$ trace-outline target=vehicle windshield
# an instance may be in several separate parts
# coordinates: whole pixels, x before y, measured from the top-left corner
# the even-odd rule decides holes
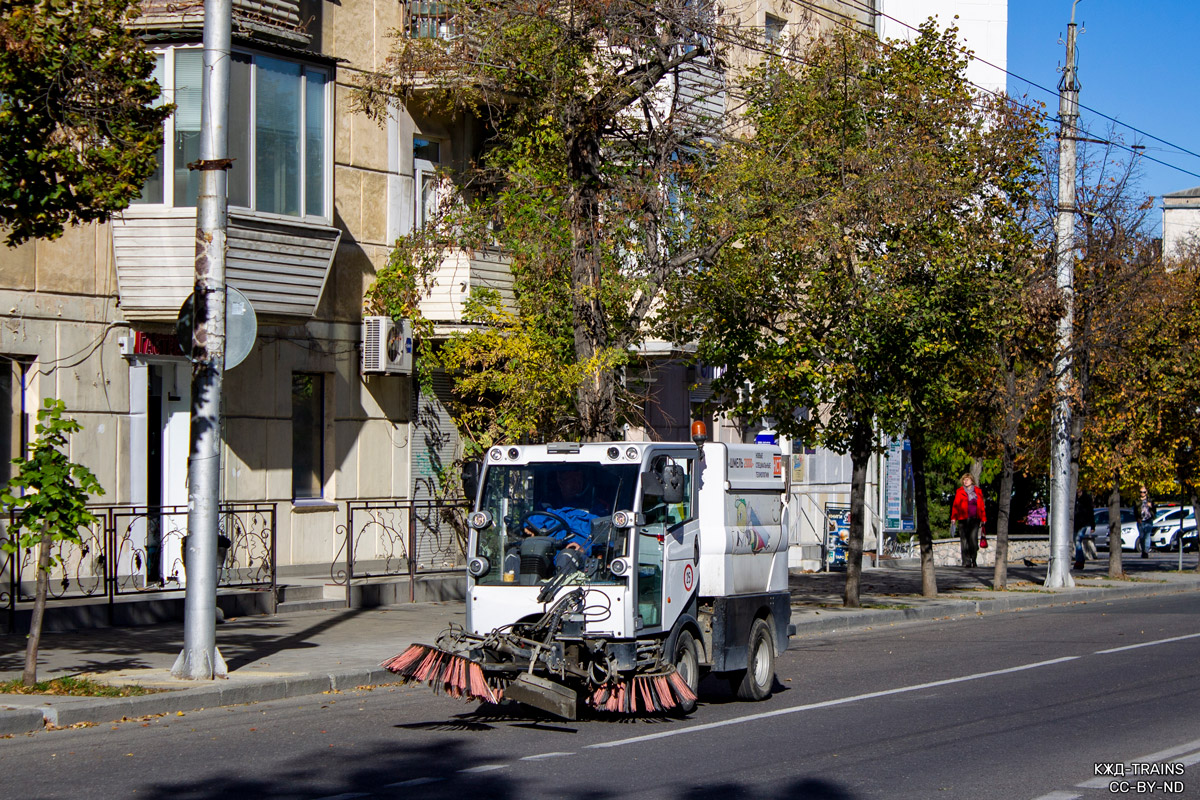
[[[486,473],[480,509],[490,512],[492,523],[477,533],[476,555],[487,558],[490,570],[476,579],[477,583],[531,585],[545,582],[562,573],[583,572],[591,583],[615,583],[607,567],[613,558],[628,554],[628,531],[613,528],[611,516],[616,510],[632,510],[639,469],[637,464],[599,464],[583,462],[556,462],[525,465],[490,465]]]

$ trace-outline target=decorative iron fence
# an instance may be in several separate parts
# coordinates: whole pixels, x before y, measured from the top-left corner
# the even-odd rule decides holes
[[[351,603],[352,585],[358,580],[390,576],[408,576],[411,600],[415,579],[418,574],[459,569],[465,565],[466,524],[465,519],[469,506],[464,499],[445,500],[419,499],[406,500],[349,501],[346,524],[338,527],[339,548],[332,563],[330,575],[334,583],[346,586],[347,606]]]
[[[50,571],[47,603],[92,598],[105,598],[111,606],[119,596],[181,591],[185,586],[183,557],[187,528],[187,506],[91,506],[96,522],[80,531],[80,542],[56,542],[51,550],[56,560]],[[269,590],[273,599],[276,587],[276,503],[226,503],[219,506],[218,529],[218,587]],[[0,551],[0,608],[6,608],[8,632],[15,631],[18,607],[33,602],[37,573],[37,547],[8,552]],[[16,516],[9,515],[8,524],[16,522]],[[7,525],[0,537],[7,538]]]

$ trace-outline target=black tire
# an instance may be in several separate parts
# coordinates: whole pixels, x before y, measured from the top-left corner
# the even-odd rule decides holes
[[[766,620],[761,618],[755,620],[750,630],[747,654],[747,669],[735,674],[731,682],[738,700],[761,701],[771,696],[775,675],[775,648],[771,629]]]
[[[698,686],[700,678],[700,668],[698,647],[694,638],[688,630],[681,630],[678,635],[675,642],[672,662],[677,672],[691,690],[694,695],[698,693]],[[675,710],[680,714],[690,714],[696,709],[696,699],[679,703]]]

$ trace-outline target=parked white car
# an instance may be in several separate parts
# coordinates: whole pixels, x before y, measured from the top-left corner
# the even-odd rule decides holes
[[[1136,516],[1131,508],[1121,508],[1121,544],[1122,550],[1136,550],[1139,546],[1139,530]],[[1097,549],[1105,550],[1109,549],[1109,525],[1107,508],[1096,508],[1094,512],[1095,545]]]
[[[1178,536],[1182,530],[1185,549],[1193,549],[1196,545],[1196,521],[1194,510],[1190,505],[1180,508],[1166,509],[1156,516],[1152,537],[1152,547],[1174,551],[1178,549],[1179,541]]]

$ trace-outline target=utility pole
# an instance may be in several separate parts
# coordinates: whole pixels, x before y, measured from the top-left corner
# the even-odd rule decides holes
[[[197,212],[196,249],[191,358],[192,362],[188,532],[184,555],[186,577],[184,646],[171,671],[176,678],[207,680],[228,674],[215,642],[220,463],[220,437],[219,415],[225,352],[225,270],[227,222],[228,106],[230,76],[232,0],[205,0],[203,39],[204,55],[200,158],[187,167],[201,172]]]
[[[1063,297],[1064,308],[1057,327],[1058,349],[1051,443],[1050,562],[1044,586],[1051,588],[1069,588],[1075,586],[1070,571],[1073,559],[1072,546],[1073,501],[1070,476],[1071,446],[1071,394],[1073,387],[1073,275],[1075,258],[1076,170],[1076,151],[1079,85],[1076,70],[1076,36],[1075,9],[1080,0],[1074,0],[1066,44],[1066,63],[1059,86],[1060,108],[1056,267],[1057,285]]]

